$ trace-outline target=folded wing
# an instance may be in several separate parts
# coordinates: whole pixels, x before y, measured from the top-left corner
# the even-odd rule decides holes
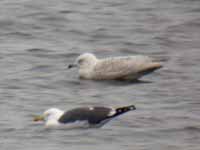
[[[125,78],[129,76],[132,76],[132,78],[136,78],[136,79],[143,75],[150,73],[157,69],[161,67],[161,64],[158,62],[154,62],[150,57],[146,56],[142,56],[138,55],[140,56],[123,57],[113,58],[104,59],[99,61],[96,65],[93,71],[95,79],[121,79]]]
[[[70,110],[63,114],[59,120],[59,122],[64,123],[71,123],[77,121],[87,121],[91,124],[97,124],[106,119],[109,117],[108,115],[112,109],[111,108],[101,107],[91,107],[93,108],[85,107],[81,107],[83,108],[78,108]]]

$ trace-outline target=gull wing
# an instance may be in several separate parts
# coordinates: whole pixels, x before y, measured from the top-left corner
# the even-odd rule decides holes
[[[152,62],[154,61],[150,58],[151,57],[138,55],[139,56],[122,57],[110,58],[99,60],[99,61],[95,66],[93,70],[93,77],[96,79],[121,79],[125,78],[129,76],[133,76],[133,78],[137,78],[142,75],[152,72],[152,71],[161,67],[160,63],[156,62]]]
[[[76,108],[71,110],[64,113],[59,120],[59,122],[64,123],[71,123],[77,121],[87,121],[91,124],[97,124],[106,119],[110,116],[108,116],[111,110],[112,112],[112,109],[111,108],[101,107],[90,107],[92,108],[86,107],[82,107],[80,108]]]

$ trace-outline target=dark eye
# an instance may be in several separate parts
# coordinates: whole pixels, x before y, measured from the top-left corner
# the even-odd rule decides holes
[[[83,61],[83,59],[81,59],[77,61],[79,62],[77,63],[81,64]]]

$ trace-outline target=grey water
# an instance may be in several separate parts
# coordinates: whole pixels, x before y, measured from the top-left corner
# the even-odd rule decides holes
[[[74,150],[78,149],[85,150],[119,149],[128,150],[199,150],[200,136],[200,23],[200,0],[194,0],[69,0],[0,0],[0,150]],[[92,52],[100,58],[114,56],[123,56],[141,54],[156,57],[164,60],[164,67],[152,74],[145,76],[141,80],[146,82],[134,83],[111,81],[97,81],[79,80],[76,69],[68,70],[67,65],[75,60],[78,55],[86,52]],[[130,112],[111,121],[101,128],[82,130],[49,130],[44,128],[43,124],[32,122],[33,116],[41,113],[48,108],[56,107],[66,110],[74,107],[99,105],[116,107],[130,104],[134,104],[138,110]]]

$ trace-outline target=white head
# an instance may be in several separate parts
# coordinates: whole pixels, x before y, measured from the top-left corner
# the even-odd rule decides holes
[[[34,119],[34,121],[45,121],[46,126],[51,126],[58,125],[58,122],[59,118],[65,113],[61,110],[56,108],[51,108],[47,110],[43,113],[44,114],[40,116],[36,116]]]
[[[81,68],[80,69],[93,67],[96,63],[98,60],[94,54],[90,53],[85,53],[81,55],[76,59],[75,64],[72,64],[68,66],[68,68],[77,67]]]

